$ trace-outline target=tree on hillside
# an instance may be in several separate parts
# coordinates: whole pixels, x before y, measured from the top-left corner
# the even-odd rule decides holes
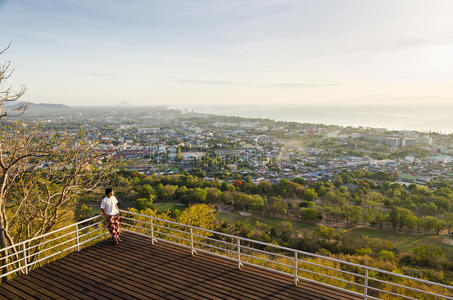
[[[217,214],[213,205],[199,204],[194,204],[189,207],[182,212],[177,221],[184,224],[209,230],[215,230],[216,226],[216,222]],[[194,240],[200,240],[204,237],[211,236],[212,234],[208,232],[201,230],[193,230],[194,235],[195,234],[199,236],[194,238]],[[191,230],[186,227],[182,229],[187,232]],[[183,234],[184,238],[188,238],[186,234]]]
[[[444,213],[444,222],[447,228],[449,234],[452,234],[453,232],[453,213],[449,212],[445,212],[447,213]]]
[[[66,223],[72,222],[76,199],[85,192],[96,189],[101,185],[105,185],[105,180],[110,171],[109,163],[102,159],[101,153],[94,149],[95,145],[85,140],[82,134],[76,136],[51,134],[36,128],[29,129],[21,125],[3,128],[0,131],[0,248],[4,248],[22,241],[47,233]],[[41,247],[35,247],[28,255],[38,252]],[[7,251],[10,255],[20,250],[13,248]],[[2,257],[8,254],[2,252]],[[2,273],[7,271],[4,267]],[[39,256],[35,255],[32,260]],[[14,260],[14,256],[9,258]]]
[[[10,115],[19,115],[23,113],[27,107],[26,103],[21,103],[14,105],[7,105],[20,99],[24,95],[26,91],[26,87],[24,86],[17,90],[13,90],[11,87],[5,88],[5,83],[12,75],[14,71],[11,67],[11,63],[8,61],[0,65],[0,118]],[[11,42],[7,47],[0,51],[0,55],[4,54],[10,46]]]

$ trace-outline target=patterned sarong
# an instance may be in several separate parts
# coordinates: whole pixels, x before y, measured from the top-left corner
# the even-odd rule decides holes
[[[113,215],[109,216],[108,221],[109,224],[108,225],[109,231],[114,241],[117,241],[119,237],[119,221],[120,217],[118,213],[117,215]]]

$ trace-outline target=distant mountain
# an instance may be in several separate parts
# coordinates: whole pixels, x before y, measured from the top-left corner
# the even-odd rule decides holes
[[[29,108],[34,109],[34,108],[39,109],[70,109],[71,107],[67,105],[61,104],[42,103],[29,103]]]
[[[122,101],[120,102],[114,106],[127,107],[133,106],[131,104],[125,101]]]

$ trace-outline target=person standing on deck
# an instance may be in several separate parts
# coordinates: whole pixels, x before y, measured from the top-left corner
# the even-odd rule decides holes
[[[108,187],[105,191],[106,196],[102,199],[101,206],[101,210],[106,219],[108,223],[108,228],[114,242],[118,244],[121,240],[119,236],[119,220],[120,218],[118,205],[118,201],[114,195],[114,190]]]

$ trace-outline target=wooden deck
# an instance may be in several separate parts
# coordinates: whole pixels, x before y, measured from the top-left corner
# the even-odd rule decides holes
[[[293,285],[293,280],[289,277],[247,266],[239,271],[235,262],[205,254],[196,254],[193,258],[188,249],[161,242],[153,246],[149,238],[131,233],[122,233],[122,243],[115,245],[108,239],[84,249],[79,253],[73,253],[20,277],[0,285],[0,299],[7,299],[165,299],[360,299],[348,294],[324,287],[302,282],[297,286]]]

